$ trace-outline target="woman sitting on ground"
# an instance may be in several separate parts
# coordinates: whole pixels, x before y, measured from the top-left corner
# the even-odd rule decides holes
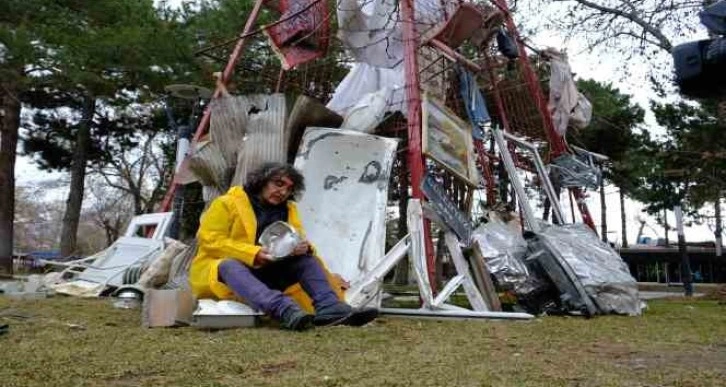
[[[290,224],[301,237],[305,235],[295,202],[290,200],[304,190],[304,177],[292,166],[279,163],[267,163],[251,173],[244,187],[234,186],[224,195],[214,200],[202,217],[198,234],[198,252],[190,267],[190,279],[192,290],[197,298],[238,299],[281,322],[282,327],[294,330],[305,330],[314,326],[345,324],[357,326],[364,325],[377,317],[377,310],[371,308],[355,309],[343,302],[342,292],[348,284],[338,276],[330,274],[322,262],[315,254],[315,248],[306,240],[300,242],[289,257],[274,260],[268,249],[260,245],[259,238],[264,228],[277,221],[284,221]]]

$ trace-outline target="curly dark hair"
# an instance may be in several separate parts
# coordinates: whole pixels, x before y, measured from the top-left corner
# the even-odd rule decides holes
[[[253,195],[257,195],[261,193],[263,188],[267,183],[276,178],[287,177],[291,179],[293,183],[291,198],[296,199],[304,191],[305,187],[303,175],[291,165],[277,162],[269,162],[262,165],[248,174],[246,183],[243,187],[247,193]]]

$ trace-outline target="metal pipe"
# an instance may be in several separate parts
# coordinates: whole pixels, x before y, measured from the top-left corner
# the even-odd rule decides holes
[[[442,54],[450,60],[454,62],[460,63],[470,70],[477,73],[483,71],[482,67],[478,65],[442,42],[437,39],[431,39],[428,44],[440,50]]]
[[[212,100],[220,97],[234,71],[234,69],[241,56],[242,50],[246,43],[246,36],[252,29],[256,22],[262,7],[265,0],[256,0],[255,4],[248,18],[243,31],[242,37],[240,37],[223,71],[212,97]],[[211,104],[208,104],[205,108],[204,112],[195,132],[193,137],[192,144],[196,144],[203,134],[208,130],[211,113]],[[176,182],[176,174],[175,174],[163,200],[161,205],[160,212],[168,211],[178,185]]]
[[[510,177],[510,181],[519,200],[520,207],[525,221],[529,227],[530,231],[539,232],[539,226],[536,221],[533,211],[530,205],[522,184],[517,175],[517,171],[503,135],[501,129],[493,129],[492,132],[496,143],[500,150],[500,157]]]
[[[555,157],[567,152],[567,148],[564,139],[555,131],[552,119],[547,108],[547,101],[544,100],[544,95],[538,81],[538,79],[528,61],[528,56],[511,15],[509,8],[505,0],[491,0],[495,5],[502,10],[505,16],[505,23],[517,46],[519,54],[519,59],[522,65],[522,69],[525,80],[530,91],[535,98],[535,102],[541,117],[545,125],[545,129],[552,151],[552,155]],[[597,231],[588,208],[584,200],[584,194],[578,187],[571,187],[570,190],[575,197],[579,209],[585,224],[597,233]]]
[[[393,247],[389,251],[380,262],[361,279],[352,285],[350,289],[346,292],[346,299],[352,305],[358,307],[368,304],[378,293],[379,285],[383,280],[384,276],[393,269],[400,260],[408,253],[411,246],[411,240],[410,235],[406,235]]]
[[[464,281],[465,279],[464,275],[460,274],[450,279],[438,295],[437,295],[432,304],[435,307],[439,307],[444,304],[449,297],[453,294]]]
[[[495,319],[518,320],[528,320],[535,319],[533,315],[526,313],[502,312],[480,311],[480,312],[464,310],[441,310],[419,309],[385,308],[382,308],[378,311],[383,315],[402,317],[420,318],[440,320],[446,320]]]
[[[535,167],[540,177],[540,181],[543,183],[546,195],[550,201],[553,214],[559,223],[560,224],[564,224],[564,218],[560,203],[550,179],[546,171],[542,160],[535,145],[509,133],[503,132],[504,136],[520,146],[532,152],[534,160]]]
[[[476,148],[480,165],[486,184],[486,191],[487,205],[492,206],[496,201],[495,192],[496,194],[495,182],[490,161],[490,156],[484,148],[483,140],[474,140],[474,144]]]

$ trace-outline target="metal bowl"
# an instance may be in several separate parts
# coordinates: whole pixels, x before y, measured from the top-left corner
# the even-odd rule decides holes
[[[272,256],[276,258],[286,257],[291,255],[296,246],[302,241],[302,239],[292,226],[285,222],[281,221],[276,221],[268,226],[262,233],[260,236],[260,243],[263,247],[267,248]]]

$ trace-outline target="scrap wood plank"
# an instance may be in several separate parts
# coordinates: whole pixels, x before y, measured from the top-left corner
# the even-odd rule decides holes
[[[477,286],[484,297],[487,303],[493,311],[501,311],[502,307],[495,287],[491,278],[491,274],[485,264],[485,260],[481,250],[479,243],[475,241],[472,245],[471,253],[472,253],[468,260],[473,270],[474,280]]]

